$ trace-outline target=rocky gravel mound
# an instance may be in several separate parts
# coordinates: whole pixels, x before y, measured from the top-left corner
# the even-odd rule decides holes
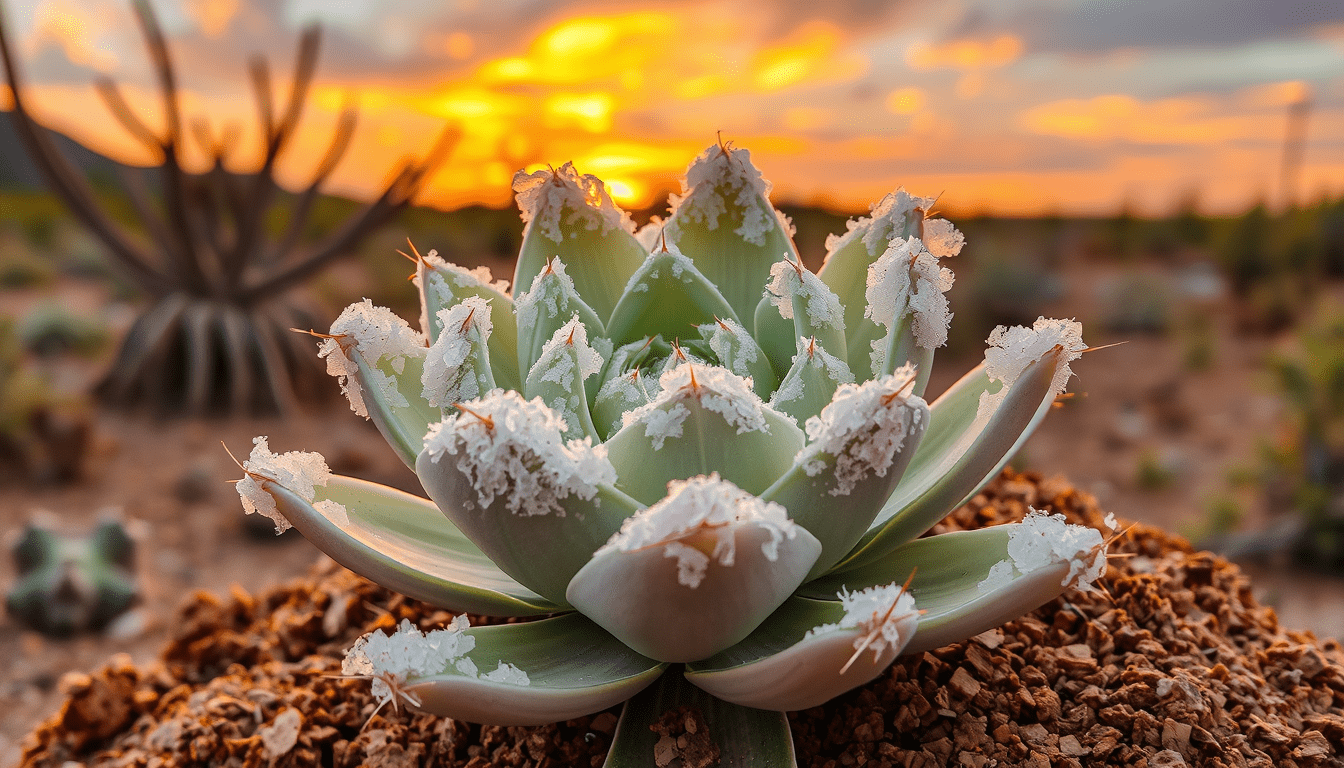
[[[964,642],[898,660],[884,676],[823,706],[790,714],[800,767],[1036,766],[1338,766],[1344,747],[1344,651],[1338,643],[1280,627],[1272,609],[1256,604],[1247,578],[1234,566],[1157,529],[1138,526],[1114,544],[1102,591],[1066,594],[1030,615]],[[69,674],[60,682],[67,698],[61,710],[27,737],[22,765],[58,768],[71,760],[89,766],[470,766],[601,766],[620,709],[543,727],[493,727],[385,709],[377,713],[367,682],[339,677],[341,657],[357,636],[375,629],[390,630],[405,617],[425,630],[445,626],[452,614],[389,592],[325,560],[306,577],[255,596],[236,590],[225,599],[199,592],[181,611],[179,630],[153,666],[139,669],[118,656],[96,672]],[[1090,497],[1057,480],[1008,473],[938,526],[937,532],[1017,521],[1030,506],[1064,514],[1073,522],[1101,526],[1102,515]],[[707,727],[692,711],[662,724],[664,746],[649,764],[705,768],[715,757]]]

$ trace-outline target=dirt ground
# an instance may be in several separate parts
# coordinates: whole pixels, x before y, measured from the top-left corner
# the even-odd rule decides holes
[[[59,704],[57,683],[64,672],[94,668],[113,653],[128,653],[136,664],[148,663],[171,633],[176,607],[197,589],[225,595],[234,586],[253,593],[303,573],[320,554],[295,533],[277,539],[250,532],[229,481],[241,476],[220,441],[241,457],[249,451],[253,435],[268,435],[273,451],[314,450],[324,454],[335,471],[415,490],[415,479],[396,459],[372,427],[333,399],[327,408],[284,421],[264,420],[155,422],[145,418],[97,412],[93,449],[82,481],[68,486],[0,487],[0,534],[12,539],[36,510],[46,510],[65,530],[86,530],[111,507],[131,523],[139,545],[138,569],[145,596],[139,608],[104,636],[51,641],[24,629],[7,616],[0,618],[0,768],[15,763],[22,737]],[[1227,308],[1213,303],[1202,309],[1212,319],[1214,355],[1210,368],[1191,372],[1184,367],[1180,349],[1166,339],[1139,337],[1122,346],[1090,353],[1075,364],[1074,397],[1052,413],[1024,451],[1017,465],[1066,477],[1118,516],[1178,531],[1201,520],[1210,497],[1225,488],[1229,468],[1254,462],[1259,441],[1276,432],[1285,414],[1260,377],[1258,361],[1273,342],[1236,337]],[[1344,637],[1344,582],[1263,568],[1255,573],[1257,597],[1279,609],[1284,626],[1314,630],[1321,637]],[[1080,273],[1057,312],[1084,316],[1091,285],[1105,274]],[[939,391],[977,361],[941,358],[929,394]],[[1147,489],[1137,480],[1143,461],[1157,461],[1169,478],[1160,488]],[[0,294],[0,312],[17,315],[34,300],[30,294]],[[97,373],[88,364],[54,371],[65,387]],[[61,296],[79,304],[98,303],[86,286],[73,285]],[[7,555],[0,559],[0,585],[12,583],[14,569]],[[1089,333],[1086,340],[1095,345],[1120,340]]]

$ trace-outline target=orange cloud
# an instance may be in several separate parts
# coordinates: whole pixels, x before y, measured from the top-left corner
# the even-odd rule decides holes
[[[1144,103],[1126,94],[1109,94],[1086,99],[1067,99],[1040,105],[1022,113],[1019,123],[1035,134],[1101,142],[1123,140],[1141,143],[1207,145],[1241,139],[1260,139],[1276,136],[1281,128],[1267,124],[1264,114],[1214,114],[1215,105],[1207,99],[1195,96],[1171,98]],[[1272,120],[1281,121],[1276,113]]]
[[[1021,39],[1013,35],[1002,35],[988,40],[962,39],[939,44],[918,44],[907,50],[906,61],[911,67],[920,70],[947,68],[969,71],[997,68],[1011,63],[1020,57],[1023,47]]]

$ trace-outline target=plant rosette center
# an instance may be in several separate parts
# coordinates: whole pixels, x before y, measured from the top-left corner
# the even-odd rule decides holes
[[[331,473],[317,453],[273,453],[259,437],[237,486],[245,508],[296,528],[341,564],[391,589],[453,611],[534,619],[472,628],[461,618],[427,634],[412,626],[362,639],[346,656],[346,673],[369,678],[379,702],[481,723],[520,725],[563,721],[627,701],[608,766],[648,764],[647,725],[675,706],[695,706],[705,713],[724,760],[775,766],[792,762],[785,711],[813,707],[879,676],[899,654],[934,648],[989,630],[1101,575],[1106,544],[1100,532],[1036,511],[1022,523],[930,537],[922,535],[996,476],[1061,395],[1084,345],[1078,322],[1040,318],[1032,327],[996,328],[981,363],[930,404],[922,398],[935,352],[947,339],[953,271],[942,264],[962,249],[961,233],[931,212],[934,201],[896,189],[827,242],[827,260],[815,274],[797,256],[791,223],[769,201],[770,187],[743,149],[716,143],[693,161],[667,216],[638,230],[597,179],[566,165],[514,178],[525,228],[511,290],[484,268],[467,269],[415,252],[420,328],[366,300],[346,308],[318,346],[355,412],[370,419],[423,485],[428,499]]]

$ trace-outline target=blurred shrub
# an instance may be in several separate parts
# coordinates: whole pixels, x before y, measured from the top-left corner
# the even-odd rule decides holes
[[[16,330],[19,343],[23,350],[40,357],[51,357],[64,354],[70,354],[82,357],[94,357],[104,349],[110,340],[110,335],[107,329],[100,321],[74,313],[63,305],[52,300],[38,305],[29,311],[19,323]]]
[[[79,478],[91,440],[92,422],[88,403],[84,397],[59,393],[47,379],[26,362],[12,319],[0,316],[0,481],[35,482],[69,482]]]
[[[1299,552],[1304,558],[1337,568],[1344,567],[1344,306],[1334,303],[1321,306],[1312,322],[1297,334],[1291,349],[1273,355],[1268,363],[1293,420],[1284,440],[1265,451],[1265,493],[1272,506],[1303,516],[1306,532]]]

